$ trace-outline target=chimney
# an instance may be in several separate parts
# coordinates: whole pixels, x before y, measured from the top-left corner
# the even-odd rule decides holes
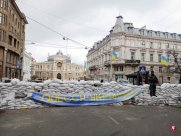
[[[120,15],[116,17],[117,19],[115,25],[113,29],[113,33],[122,32],[124,31],[124,28],[123,17]]]

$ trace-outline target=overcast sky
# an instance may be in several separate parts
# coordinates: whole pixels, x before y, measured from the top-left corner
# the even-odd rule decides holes
[[[180,28],[181,20],[181,0],[15,0],[23,13],[27,16],[70,38],[90,47],[97,41],[102,39],[108,34],[110,30],[115,24],[116,18],[119,14],[123,16],[124,22],[132,22],[135,27],[140,28],[146,25],[147,29],[164,31],[169,32],[181,33],[181,26]],[[26,27],[26,51],[31,52],[34,58],[38,61],[46,61],[48,54],[53,55],[60,49],[65,55],[66,51],[66,41],[59,35],[45,28],[29,19],[28,20],[29,23]],[[75,44],[68,40],[68,48],[67,53],[71,54],[72,62],[80,64],[83,64],[86,59],[87,50],[80,46]],[[33,46],[30,43],[28,40],[37,42]]]

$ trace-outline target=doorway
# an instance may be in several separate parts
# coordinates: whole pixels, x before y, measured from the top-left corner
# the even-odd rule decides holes
[[[57,79],[60,79],[61,81],[61,74],[59,72],[57,75]]]

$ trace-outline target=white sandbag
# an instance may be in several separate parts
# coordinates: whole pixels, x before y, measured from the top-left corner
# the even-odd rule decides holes
[[[15,78],[11,80],[11,84],[14,85],[18,84],[20,81],[21,80]]]

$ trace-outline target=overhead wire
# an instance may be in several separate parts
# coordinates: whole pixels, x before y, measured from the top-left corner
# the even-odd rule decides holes
[[[52,47],[54,48],[54,47],[58,48],[62,48],[75,49],[86,49],[82,47],[68,46],[68,47],[65,45],[63,45],[52,43],[41,42],[32,40],[25,40],[25,41],[30,43],[26,44],[27,45],[41,46],[39,45],[43,46]],[[49,45],[54,45],[52,46]],[[44,45],[42,45],[42,44],[43,44]]]
[[[27,3],[23,1],[19,0],[18,0],[19,2],[27,6],[39,11],[45,14],[53,17],[58,19],[62,21],[70,22],[79,26],[88,28],[99,32],[101,31],[104,32],[108,32],[106,31],[101,29],[86,25],[80,23],[70,20],[63,18],[54,14],[41,9]]]
[[[81,43],[66,36],[65,36],[62,34],[54,30],[46,25],[45,25],[42,23],[41,23],[38,21],[30,17],[26,16],[27,18],[33,21],[47,29],[59,35],[67,40],[71,41],[76,44],[87,48],[92,48],[90,47],[85,45]]]
[[[56,44],[56,43],[43,42],[32,40],[25,40],[25,41],[30,43],[31,44],[41,44],[54,45],[61,47],[63,46],[63,47],[67,45]],[[73,46],[68,46],[71,47],[75,47]]]
[[[54,48],[59,48],[61,47],[60,46],[51,46],[47,45],[33,44],[28,44],[28,46],[37,46],[44,47],[48,47],[51,48],[49,47]],[[77,46],[76,48],[74,47],[75,48],[71,47],[67,47],[66,46],[60,48],[66,48],[71,49],[84,49],[80,47],[78,48]]]

